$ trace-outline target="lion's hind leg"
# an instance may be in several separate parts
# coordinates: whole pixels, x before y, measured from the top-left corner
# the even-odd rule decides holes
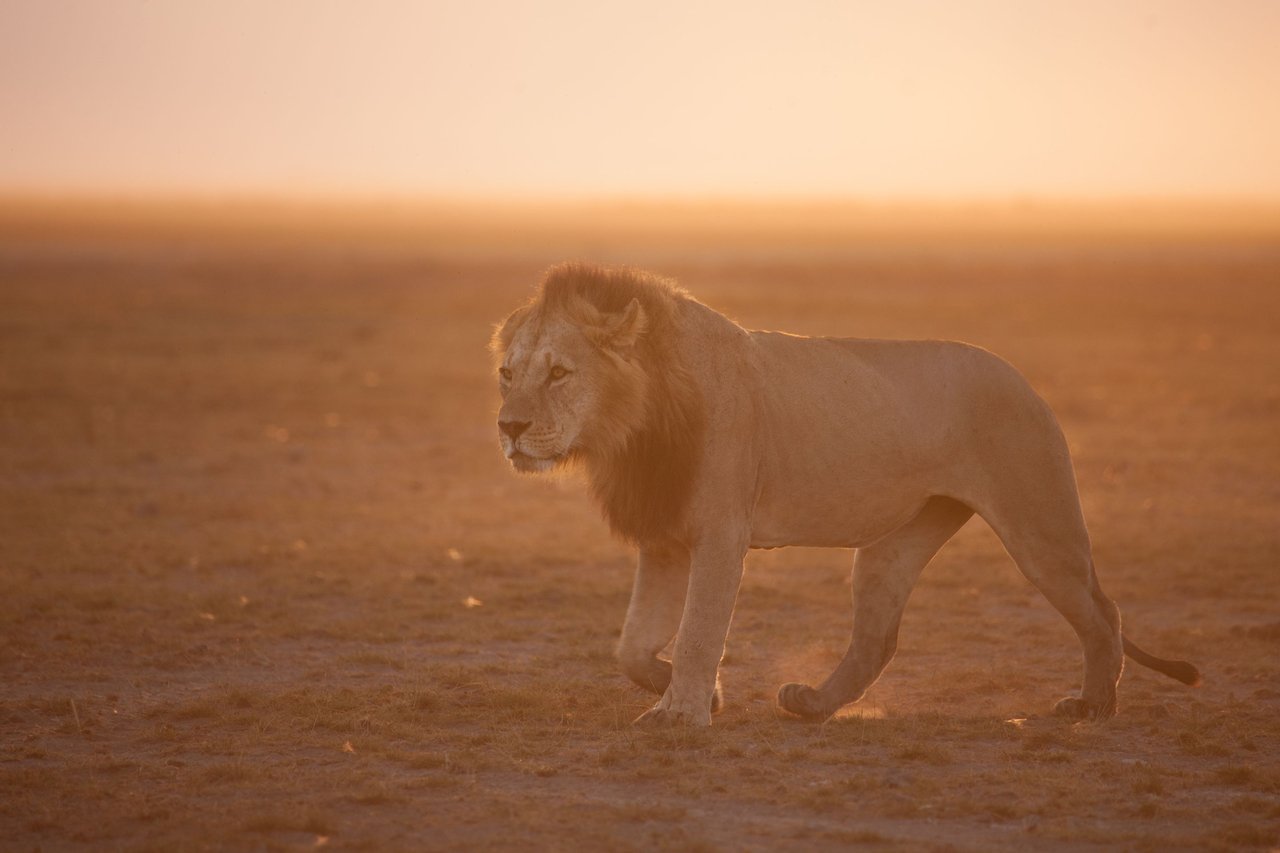
[[[1055,704],[1054,713],[1077,720],[1105,720],[1116,714],[1116,690],[1123,666],[1123,651],[1119,610],[1101,589],[1094,570],[1089,539],[1078,512],[1041,525],[1030,519],[1050,517],[1046,515],[1023,517],[1022,524],[999,518],[987,518],[1022,572],[1074,629],[1082,645],[1084,661],[1083,685],[1079,696],[1068,696]]]
[[[1081,641],[1084,657],[1084,676],[1080,696],[1067,696],[1055,704],[1053,713],[1076,720],[1105,720],[1115,715],[1117,708],[1117,688],[1124,662],[1119,609],[1100,589],[1091,560],[1086,565],[1076,563],[1056,577],[1047,580],[1042,574],[1034,578],[1028,569],[1022,569],[1072,626]]]
[[[847,653],[832,675],[817,689],[797,683],[784,684],[777,695],[780,708],[804,718],[817,721],[825,720],[841,707],[859,699],[883,671],[895,652],[899,625],[909,596],[923,569],[937,552],[974,513],[969,507],[951,498],[939,496],[930,499],[913,519],[874,545],[858,550],[853,567],[853,636]]]

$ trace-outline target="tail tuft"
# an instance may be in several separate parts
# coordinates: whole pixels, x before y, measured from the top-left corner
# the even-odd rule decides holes
[[[1139,648],[1126,637],[1122,637],[1124,653],[1137,663],[1162,673],[1180,682],[1193,687],[1199,687],[1202,683],[1202,678],[1198,669],[1191,663],[1181,660],[1169,660],[1156,657]]]
[[[1186,661],[1176,660],[1178,661],[1170,661],[1170,669],[1161,670],[1171,677],[1191,687],[1200,687],[1202,683],[1202,675],[1194,665]]]

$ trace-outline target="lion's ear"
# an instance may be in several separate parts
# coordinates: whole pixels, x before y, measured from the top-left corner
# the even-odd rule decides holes
[[[633,298],[624,310],[619,314],[609,317],[604,330],[604,338],[609,346],[619,349],[628,349],[634,346],[647,329],[647,317],[637,298]]]

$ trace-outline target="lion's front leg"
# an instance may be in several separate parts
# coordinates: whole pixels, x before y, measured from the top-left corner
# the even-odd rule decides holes
[[[671,680],[671,663],[656,656],[668,645],[677,631],[684,607],[689,575],[689,551],[678,545],[665,546],[645,546],[640,549],[633,589],[617,652],[623,672],[638,686],[661,695],[666,692]]]
[[[727,545],[697,547],[691,555],[688,588],[672,658],[671,680],[660,701],[651,709],[637,719],[636,723],[665,724],[709,725],[718,688],[718,672],[742,574],[746,545]]]

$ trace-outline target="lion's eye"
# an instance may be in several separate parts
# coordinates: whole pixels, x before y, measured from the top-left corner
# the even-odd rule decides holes
[[[549,381],[556,381],[568,375],[569,371],[561,366],[554,366],[549,373]]]
[[[510,381],[512,378],[512,371],[505,367],[501,367],[498,372],[500,377],[503,381]]]

